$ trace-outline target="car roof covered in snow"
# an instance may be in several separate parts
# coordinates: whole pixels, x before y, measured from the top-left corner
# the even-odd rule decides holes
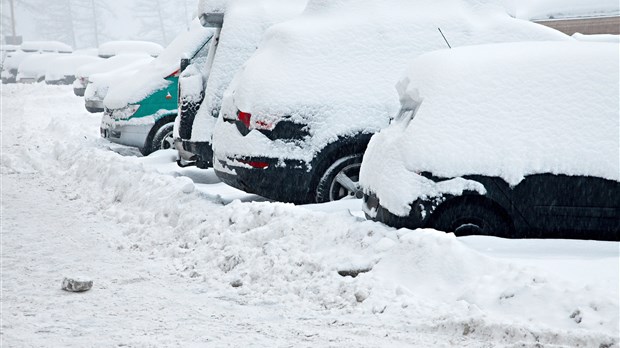
[[[382,204],[393,212],[405,215],[411,202],[420,197],[437,195],[437,185],[415,173],[428,172],[439,177],[453,178],[471,174],[499,177],[514,187],[528,175],[545,173],[590,176],[619,181],[618,161],[620,157],[619,128],[619,45],[613,43],[577,42],[525,42],[465,47],[428,53],[417,58],[397,87],[406,109],[418,110],[413,117],[407,115],[373,137],[366,153],[361,172],[361,180],[366,189],[376,192]]]
[[[121,54],[89,64],[81,66],[77,69],[77,76],[83,77],[87,77],[93,74],[108,72],[139,61],[151,61],[155,58],[145,53],[129,53],[125,54]]]
[[[45,71],[46,80],[50,81],[62,79],[66,76],[76,76],[76,71],[80,66],[97,62],[104,59],[96,56],[75,54],[70,55],[64,55],[59,57],[55,59],[54,64],[48,67]]]
[[[133,41],[127,40],[125,41],[111,41],[100,45],[98,53],[100,57],[107,58],[124,53],[145,53],[155,57],[159,55],[164,49],[161,45],[153,42],[145,41]]]
[[[49,52],[70,53],[74,50],[68,45],[61,42],[55,41],[24,41],[20,46],[20,50],[27,52],[38,52],[40,51],[45,52]]]

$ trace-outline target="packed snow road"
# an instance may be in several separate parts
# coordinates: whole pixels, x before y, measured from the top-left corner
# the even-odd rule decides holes
[[[98,137],[100,117],[83,111],[83,100],[74,96],[70,88],[35,85],[2,85],[1,164],[2,186],[2,346],[326,346],[376,347],[381,346],[558,347],[618,347],[619,303],[619,243],[557,240],[507,240],[485,237],[460,238],[430,230],[395,230],[361,218],[358,200],[303,207],[265,201],[221,184],[211,171],[176,168],[173,152],[160,152],[145,158],[132,149],[113,145]],[[93,290],[79,294],[63,292],[60,288],[63,277],[80,277],[94,280]],[[342,274],[367,270],[354,278]]]

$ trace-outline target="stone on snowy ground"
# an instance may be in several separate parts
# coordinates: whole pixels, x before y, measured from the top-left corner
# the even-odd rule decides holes
[[[91,289],[93,285],[93,281],[86,281],[76,280],[68,278],[65,278],[62,283],[62,290],[68,291],[71,292],[83,292],[87,291]]]

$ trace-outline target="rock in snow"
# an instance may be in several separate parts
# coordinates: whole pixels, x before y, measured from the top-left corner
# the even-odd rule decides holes
[[[89,281],[77,280],[69,278],[64,278],[63,282],[62,283],[62,290],[68,291],[71,292],[83,292],[87,291],[91,289],[93,285],[93,280]]]

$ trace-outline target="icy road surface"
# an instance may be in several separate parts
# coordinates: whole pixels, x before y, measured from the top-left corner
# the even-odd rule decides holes
[[[361,218],[359,200],[301,207],[271,202],[222,185],[211,171],[176,168],[173,152],[162,152],[143,159],[134,149],[116,146],[98,137],[100,115],[84,112],[82,99],[74,96],[70,88],[35,85],[2,85],[2,151],[1,252],[2,298],[0,339],[2,347],[45,346],[218,346],[479,347],[618,347],[619,243],[557,240],[507,240],[485,237],[460,238],[430,230],[395,230]],[[63,277],[79,277],[95,281],[92,291],[79,294],[63,292],[60,287]],[[355,277],[343,277],[337,272],[370,270]]]

